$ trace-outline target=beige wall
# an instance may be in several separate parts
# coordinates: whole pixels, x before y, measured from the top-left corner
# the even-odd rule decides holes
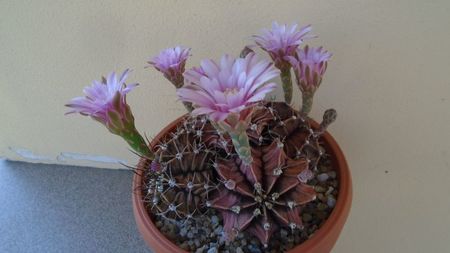
[[[81,164],[103,167],[121,167],[112,163],[96,162],[91,160],[107,161],[109,157],[133,163],[137,161],[120,138],[111,135],[98,123],[80,116],[65,117],[63,104],[74,96],[81,95],[81,88],[111,70],[135,69],[129,81],[139,81],[141,86],[129,96],[139,128],[151,135],[184,112],[183,106],[177,103],[173,88],[155,71],[143,68],[147,57],[158,53],[160,49],[180,44],[193,48],[190,67],[206,57],[217,58],[224,53],[237,54],[242,46],[251,41],[249,36],[270,25],[271,21],[311,23],[319,37],[312,44],[322,44],[334,53],[328,72],[318,94],[312,116],[318,119],[325,108],[334,107],[339,111],[339,119],[330,129],[346,154],[354,175],[355,197],[352,216],[334,252],[449,252],[450,208],[448,199],[450,176],[450,30],[450,1],[403,1],[378,0],[374,1],[158,1],[24,1],[2,0],[0,11],[0,156],[14,159],[54,163]]]

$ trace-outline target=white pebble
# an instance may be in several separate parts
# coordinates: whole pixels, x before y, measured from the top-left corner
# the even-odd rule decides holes
[[[209,253],[217,253],[217,251],[218,253],[217,248],[213,247],[215,248],[211,248],[206,252]]]
[[[324,182],[328,180],[329,176],[327,173],[322,173],[318,175],[317,176],[317,180],[321,182]]]
[[[333,208],[335,206],[336,202],[336,201],[333,197],[329,196],[327,200],[327,205],[331,208]]]
[[[219,218],[218,217],[214,215],[214,216],[211,217],[211,222],[213,225],[217,225],[219,222]]]

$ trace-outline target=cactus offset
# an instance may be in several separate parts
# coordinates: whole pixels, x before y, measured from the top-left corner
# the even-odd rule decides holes
[[[145,189],[146,193],[145,201],[148,203],[149,208],[154,214],[173,219],[178,218],[184,219],[192,217],[195,213],[204,213],[206,205],[206,200],[209,194],[217,188],[212,173],[211,164],[215,159],[218,154],[223,153],[229,143],[223,139],[204,117],[198,117],[194,118],[186,118],[181,125],[177,126],[176,130],[168,136],[161,140],[155,151],[156,159],[151,162],[146,160],[146,168],[150,168],[147,172],[147,177],[148,183]]]

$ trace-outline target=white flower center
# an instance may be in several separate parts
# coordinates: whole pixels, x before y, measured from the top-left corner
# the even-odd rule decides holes
[[[229,95],[233,95],[239,92],[239,89],[235,87],[233,88],[226,88],[223,93],[228,96]]]

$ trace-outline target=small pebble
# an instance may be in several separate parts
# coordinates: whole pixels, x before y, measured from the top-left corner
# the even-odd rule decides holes
[[[327,181],[329,177],[330,176],[326,173],[322,173],[317,176],[318,181],[323,182]]]
[[[328,176],[332,178],[333,179],[337,178],[336,177],[336,172],[334,171],[329,171],[328,174]]]
[[[317,206],[317,208],[319,211],[323,211],[327,209],[328,207],[329,206],[323,203],[319,203]]]
[[[222,234],[223,228],[221,225],[217,227],[214,231],[215,234],[218,235]]]
[[[182,249],[187,250],[189,249],[189,246],[187,241],[184,241],[183,243],[179,245]]]
[[[182,237],[186,236],[187,233],[187,229],[183,227],[184,228],[181,228],[179,233],[181,237],[182,235]]]
[[[218,251],[216,247],[212,247],[214,248],[210,248],[207,252],[208,253],[218,253]]]
[[[259,242],[256,238],[252,238],[250,242],[251,245],[258,245],[259,243]]]
[[[206,247],[206,245],[203,246],[199,248],[196,248],[198,249],[194,252],[197,253],[203,253]]]
[[[326,166],[319,166],[318,169],[320,172],[325,172],[329,171],[329,168]]]
[[[262,252],[259,248],[258,246],[251,244],[247,246],[249,247],[248,248],[251,253],[262,253]]]
[[[329,195],[334,191],[334,187],[330,186],[326,192],[326,193],[324,194]]]
[[[216,226],[213,227],[216,227],[219,223],[219,218],[215,215],[211,217],[211,223]]]
[[[316,192],[321,193],[325,192],[326,190],[324,187],[317,185],[314,187]]]
[[[242,247],[237,247],[235,252],[238,253],[244,253],[244,251],[240,248]]]
[[[327,200],[327,205],[331,208],[333,208],[334,207],[336,203],[336,199],[334,197],[330,196],[329,196]]]
[[[325,195],[321,193],[317,194],[317,197],[320,201],[325,202],[327,201],[327,197],[325,197]]]
[[[188,232],[187,235],[187,237],[191,239],[194,238],[194,233],[190,232]]]
[[[332,180],[329,184],[333,187],[335,187],[336,188],[338,184],[337,180]]]

